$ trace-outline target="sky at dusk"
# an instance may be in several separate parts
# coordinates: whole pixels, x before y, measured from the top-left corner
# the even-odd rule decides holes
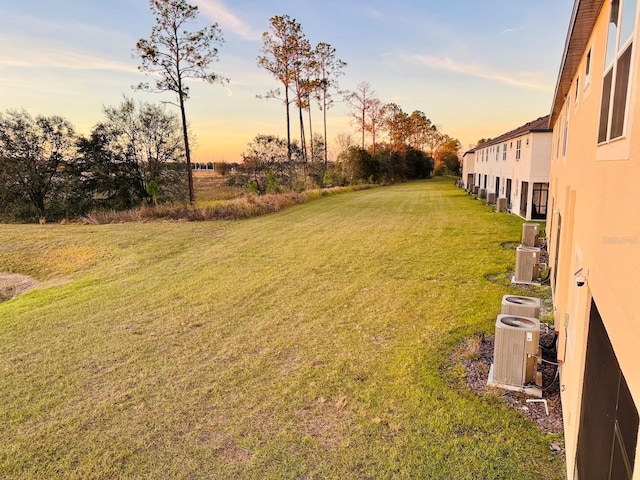
[[[240,161],[248,143],[258,134],[286,135],[284,106],[276,100],[265,100],[255,97],[279,86],[276,80],[256,65],[262,45],[261,33],[268,30],[270,16],[287,14],[299,22],[312,45],[324,41],[336,48],[337,57],[348,63],[339,87],[353,91],[358,83],[368,81],[382,103],[397,103],[407,114],[419,109],[446,133],[461,140],[464,149],[482,137],[493,137],[549,113],[574,0],[400,0],[396,1],[330,0],[190,0],[200,8],[199,20],[194,29],[218,22],[225,40],[212,70],[231,79],[226,87],[191,80],[187,114],[197,142],[192,155],[195,161]],[[134,50],[137,39],[148,38],[154,21],[146,0],[0,0],[0,111],[25,108],[31,115],[62,115],[72,122],[80,133],[86,135],[103,117],[102,106],[117,106],[125,96],[150,102],[173,101],[172,95],[135,92],[130,86],[153,80],[138,71]],[[342,101],[329,110],[329,144],[332,149],[338,134],[357,134],[350,123],[347,105]],[[314,108],[314,131],[321,132],[321,113]],[[292,135],[295,139],[298,126],[293,123]]]

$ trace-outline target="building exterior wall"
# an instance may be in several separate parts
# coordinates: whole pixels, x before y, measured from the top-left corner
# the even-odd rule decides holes
[[[488,192],[496,192],[498,197],[507,197],[507,180],[511,180],[511,191],[508,199],[511,212],[531,221],[533,214],[533,183],[543,183],[548,184],[549,180],[550,157],[552,136],[551,132],[525,132],[521,134],[492,145],[478,147],[475,152],[475,162],[476,184],[483,188],[485,175],[487,179],[486,186]],[[523,181],[527,183],[527,193],[526,210],[522,213],[520,209]]]
[[[558,354],[561,362],[560,375],[565,432],[568,478],[574,479],[585,382],[585,368],[592,301],[597,308],[636,407],[640,406],[640,190],[640,109],[638,103],[638,87],[640,83],[640,49],[635,46],[639,40],[637,15],[634,35],[625,134],[619,139],[599,144],[598,135],[605,69],[605,55],[611,3],[605,0],[568,92],[556,117],[552,116],[553,138],[547,230],[553,286],[556,329],[560,332]],[[640,479],[640,444],[636,436],[634,479]],[[586,283],[578,287],[582,274]]]
[[[463,180],[464,186],[468,190],[474,183],[469,184],[468,180],[470,175],[473,176],[475,171],[475,152],[469,151],[464,154],[463,157],[462,180]]]

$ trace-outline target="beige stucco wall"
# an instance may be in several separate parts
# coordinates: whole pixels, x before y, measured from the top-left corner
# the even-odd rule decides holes
[[[635,47],[626,136],[603,146],[596,145],[602,86],[602,77],[608,17],[601,12],[589,44],[592,49],[591,82],[585,86],[584,78],[586,50],[579,69],[580,81],[577,103],[575,99],[575,77],[569,95],[569,129],[566,155],[562,155],[562,128],[567,109],[566,100],[561,115],[554,124],[549,209],[546,228],[552,238],[550,248],[551,266],[558,255],[558,264],[555,294],[555,311],[556,327],[560,332],[559,356],[563,363],[560,376],[564,417],[568,475],[573,478],[582,391],[590,301],[595,300],[636,406],[640,407],[640,117],[638,105],[638,87],[640,83],[640,49]],[[588,279],[584,287],[577,287],[574,274],[581,267]],[[638,441],[634,479],[640,479],[640,443]],[[560,248],[555,234],[557,213],[561,215]],[[561,142],[558,156],[557,140]]]

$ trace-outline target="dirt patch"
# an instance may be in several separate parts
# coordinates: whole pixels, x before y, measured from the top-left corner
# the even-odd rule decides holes
[[[294,418],[296,419],[300,429],[305,435],[314,439],[322,446],[329,449],[337,449],[343,442],[345,437],[345,433],[351,426],[351,420],[346,407],[348,403],[348,399],[344,395],[330,400],[323,397],[317,398],[314,403],[295,411]]]
[[[463,345],[450,356],[449,369],[463,368],[464,374],[460,375],[467,388],[477,395],[488,395],[501,397],[505,405],[518,411],[534,422],[541,431],[549,433],[563,433],[562,412],[558,378],[556,374],[557,370],[555,365],[544,363],[537,368],[542,371],[543,383],[543,397],[546,401],[548,409],[548,415],[543,402],[527,402],[527,399],[535,398],[519,392],[514,392],[487,386],[488,372],[493,361],[494,345],[494,336],[482,338],[478,338]],[[553,332],[541,335],[541,344],[546,345],[554,342],[554,336]],[[547,357],[543,349],[543,359]]]
[[[8,273],[0,272],[0,302],[9,300],[35,287],[37,283],[34,279],[28,276],[12,273]]]

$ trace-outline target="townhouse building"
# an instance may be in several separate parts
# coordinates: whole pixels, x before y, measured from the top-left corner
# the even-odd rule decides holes
[[[552,135],[549,125],[549,116],[536,119],[486,142],[465,153],[463,159],[466,165],[467,158],[472,159],[473,171],[463,169],[463,181],[468,184],[473,178],[473,184],[493,203],[501,198],[506,199],[507,210],[527,220],[543,220],[547,217],[548,202],[549,172]]]
[[[550,125],[553,129],[547,228],[556,328],[559,332],[560,379],[566,444],[567,473],[568,479],[640,479],[638,436],[640,393],[640,190],[637,183],[640,178],[640,59],[637,0],[575,0],[550,115]]]

